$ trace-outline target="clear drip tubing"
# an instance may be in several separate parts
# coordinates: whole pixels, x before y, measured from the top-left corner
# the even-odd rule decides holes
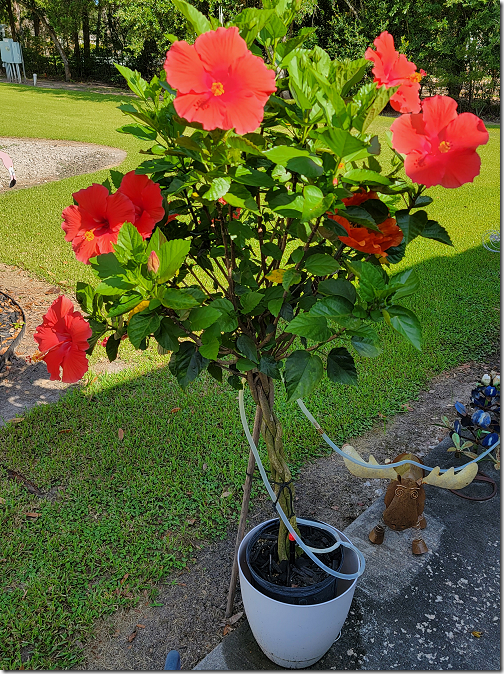
[[[344,458],[348,459],[355,464],[368,468],[377,469],[384,469],[393,468],[407,464],[417,466],[425,470],[430,471],[435,469],[411,460],[403,460],[398,462],[385,464],[370,464],[356,459],[346,453],[338,447],[332,441],[326,434],[322,432],[321,436],[328,445],[337,453]],[[479,461],[487,455],[500,444],[500,439],[496,443],[476,458],[459,467],[455,467],[453,471],[458,472],[470,465]],[[306,407],[301,399],[297,399],[297,403],[302,411],[318,432],[323,430],[321,427]],[[451,469],[440,469],[440,473],[444,473]]]
[[[290,533],[294,538],[299,547],[322,569],[332,576],[345,580],[352,580],[357,578],[364,572],[365,566],[365,559],[363,555],[352,543],[341,540],[335,529],[321,522],[317,522],[317,527],[327,531],[336,537],[337,541],[333,546],[323,549],[311,548],[304,543],[293,528],[283,510],[278,502],[276,502],[275,507],[280,517]],[[357,572],[349,574],[345,574],[332,569],[319,560],[314,553],[320,554],[330,552],[338,548],[340,546],[347,547],[355,552],[359,560],[359,568]],[[251,435],[246,416],[244,404],[244,392],[243,389],[239,391],[239,407],[242,424],[247,439],[256,461],[260,473],[265,486],[272,501],[277,501],[275,493],[271,487],[256,446]],[[296,518],[297,523],[307,525],[313,525],[313,521]]]

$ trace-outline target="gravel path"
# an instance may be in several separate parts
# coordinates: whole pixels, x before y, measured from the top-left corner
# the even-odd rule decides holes
[[[17,181],[16,185],[11,189],[16,190],[77,175],[94,172],[103,169],[118,166],[126,158],[126,152],[121,149],[100,145],[70,141],[40,139],[0,137],[0,150],[7,153],[12,159]],[[9,173],[0,162],[0,193],[4,192],[9,190]]]

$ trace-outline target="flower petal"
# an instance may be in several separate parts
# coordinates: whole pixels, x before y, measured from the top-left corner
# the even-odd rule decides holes
[[[190,45],[184,41],[178,41],[173,43],[166,56],[164,67],[166,72],[167,82],[180,93],[196,92],[201,93],[207,91],[206,79],[206,75],[203,64],[195,49],[194,45]]]
[[[233,127],[224,125],[224,112],[222,104],[217,98],[208,93],[186,93],[182,94],[178,94],[174,101],[174,106],[178,115],[190,122],[200,122],[205,130],[212,130],[216,128],[224,129],[228,129]]]
[[[226,104],[224,120],[224,129],[235,128],[237,134],[244,134],[253,132],[259,127],[264,115],[264,104],[254,96],[243,91],[232,100]]]
[[[444,173],[442,179],[434,184],[440,184],[446,188],[456,188],[468,182],[473,182],[474,178],[479,175],[481,162],[479,155],[472,148],[464,152],[453,152],[447,153],[444,168]]]
[[[72,195],[77,202],[80,208],[86,211],[94,218],[101,220],[106,218],[107,206],[107,200],[109,196],[108,190],[102,185],[94,183],[87,188],[80,190]]]
[[[403,115],[395,120],[390,127],[393,135],[393,148],[399,152],[405,154],[413,152],[429,152],[431,147],[426,135],[425,126],[422,114],[411,114],[407,115]]]
[[[89,366],[85,352],[81,350],[74,345],[64,351],[61,364],[62,366],[62,381],[66,383],[73,383],[79,381],[87,371]]]
[[[406,174],[412,181],[430,187],[436,185],[441,184],[445,171],[445,160],[439,161],[439,155],[429,154],[422,154],[414,152],[407,155],[405,161],[404,166]]]
[[[436,95],[436,96],[424,99],[422,102],[422,110],[426,133],[431,136],[438,136],[447,127],[449,123],[457,119],[457,102],[453,99],[447,96]]]
[[[53,349],[46,354],[43,359],[46,364],[48,372],[49,372],[51,381],[60,380],[60,368],[64,355],[65,347],[65,343],[63,342],[61,347]]]
[[[248,93],[252,93],[260,102],[263,107],[265,105],[270,95],[276,91],[275,78],[275,74],[273,70],[269,70],[265,65],[262,59],[254,55],[248,51],[245,56],[231,65],[230,74],[239,79],[242,89]]]
[[[482,120],[472,113],[462,113],[447,126],[445,133],[446,137],[453,149],[476,149],[479,145],[483,145],[487,143],[489,138],[489,134]]]
[[[421,109],[420,98],[419,99],[420,84],[417,82],[409,82],[400,86],[396,93],[392,97],[390,100],[390,104],[392,108],[404,114],[407,113],[420,113]]]
[[[228,28],[221,27],[214,31],[209,31],[200,35],[195,41],[194,48],[200,59],[205,70],[210,73],[216,70],[221,71],[226,70],[238,60],[246,55],[248,51],[247,45],[244,39],[240,36],[238,27],[235,26]]]
[[[119,230],[124,222],[129,222],[133,223],[135,219],[135,207],[131,200],[125,195],[118,191],[114,194],[108,197],[106,207],[106,218],[112,230]]]

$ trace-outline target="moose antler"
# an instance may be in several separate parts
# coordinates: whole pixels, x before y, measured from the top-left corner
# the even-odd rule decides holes
[[[370,455],[366,467],[353,462],[352,459],[362,463],[366,463],[358,453],[351,445],[346,444],[342,446],[342,451],[352,458],[344,458],[345,465],[350,472],[357,477],[368,478],[397,479],[398,474],[405,471],[403,466],[396,469],[390,466],[382,465],[378,464],[374,457]],[[446,489],[462,489],[471,483],[474,479],[478,471],[478,463],[470,463],[456,474],[453,466],[441,475],[440,471],[440,467],[436,466],[427,476],[422,479],[422,483]],[[402,454],[395,459],[400,460],[412,455]]]

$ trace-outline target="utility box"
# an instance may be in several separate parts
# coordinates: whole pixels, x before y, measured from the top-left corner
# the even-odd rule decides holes
[[[17,42],[15,42],[11,39],[3,39],[0,43],[0,60],[4,63],[18,64],[22,63],[22,58],[20,44]]]

